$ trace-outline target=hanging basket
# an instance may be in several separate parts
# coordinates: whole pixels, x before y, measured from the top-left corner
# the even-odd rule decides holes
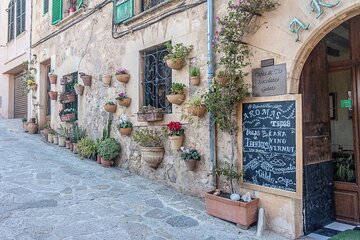
[[[226,76],[221,76],[223,77],[215,77],[214,79],[217,84],[222,85],[227,85],[229,83],[230,79]]]
[[[111,85],[111,81],[112,77],[111,75],[104,75],[102,78],[102,82],[106,85],[110,86]]]
[[[82,79],[84,86],[89,86],[90,88],[92,81],[92,76],[90,75],[84,75],[80,77]]]
[[[205,115],[206,111],[206,107],[203,105],[199,105],[201,106],[191,106],[187,108],[187,112],[191,115],[199,117],[203,117]]]
[[[58,92],[56,91],[49,91],[48,94],[51,100],[57,100]]]
[[[185,64],[185,59],[170,59],[166,60],[166,62],[169,68],[176,70],[180,70]]]
[[[132,130],[132,128],[119,128],[118,131],[119,131],[121,135],[128,136],[131,134]]]
[[[118,100],[118,104],[121,106],[129,107],[131,103],[131,98],[127,98],[129,97],[122,99],[123,100]]]
[[[173,104],[180,105],[184,102],[186,97],[185,94],[175,94],[173,95],[166,95],[167,98],[169,102]]]
[[[75,91],[77,95],[83,95],[84,87],[85,86],[80,85],[78,86],[74,86]]]
[[[106,104],[104,106],[105,111],[106,111],[110,113],[115,113],[117,109],[117,106],[116,105]]]
[[[130,75],[128,74],[118,74],[117,73],[116,78],[120,83],[124,83],[124,84],[128,83],[129,79],[130,79]]]

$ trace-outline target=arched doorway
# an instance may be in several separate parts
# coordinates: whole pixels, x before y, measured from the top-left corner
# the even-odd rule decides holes
[[[360,111],[360,34],[360,15],[341,24],[331,31],[312,51],[305,64],[301,74],[299,86],[299,93],[303,94],[303,140],[304,178],[304,233],[308,233],[335,220],[356,224],[360,224],[360,216],[359,212],[360,206],[360,186],[359,182],[360,176],[360,127],[359,117]]]

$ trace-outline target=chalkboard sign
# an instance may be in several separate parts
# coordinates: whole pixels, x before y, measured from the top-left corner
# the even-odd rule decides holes
[[[243,183],[247,183],[260,186],[296,193],[297,191],[297,183],[302,184],[297,179],[297,159],[298,149],[297,134],[302,134],[297,132],[297,128],[299,121],[297,117],[298,109],[296,108],[301,106],[293,96],[288,96],[283,98],[276,97],[277,101],[272,98],[262,98],[252,101],[242,103],[241,122],[241,138],[242,168],[244,172]],[[260,99],[265,100],[267,101],[260,101]]]

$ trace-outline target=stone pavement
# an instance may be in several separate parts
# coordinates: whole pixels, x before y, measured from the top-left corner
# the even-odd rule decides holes
[[[245,231],[230,223],[211,217],[206,214],[203,200],[181,194],[165,186],[117,168],[103,168],[93,161],[80,159],[66,149],[41,141],[40,135],[29,135],[21,131],[21,122],[17,120],[0,120],[0,239],[139,239],[153,240],[170,239],[187,239],[191,240],[200,239],[212,240],[219,239],[259,239],[254,237],[256,228]],[[262,239],[274,239],[279,240],[283,238],[271,232],[266,232]]]

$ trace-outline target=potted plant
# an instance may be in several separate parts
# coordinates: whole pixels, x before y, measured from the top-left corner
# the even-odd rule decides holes
[[[199,95],[190,100],[186,103],[188,115],[189,114],[193,116],[202,117],[204,116],[206,112],[206,108],[203,102],[202,97],[203,96]]]
[[[185,64],[185,59],[193,49],[193,46],[191,45],[188,47],[185,46],[181,43],[180,43],[173,45],[169,42],[168,41],[165,45],[168,51],[168,53],[164,58],[164,60],[168,66],[172,69],[178,70],[182,68]]]
[[[73,108],[67,108],[65,109],[60,111],[59,113],[61,121],[66,122],[71,122],[75,120],[76,120],[76,110]]]
[[[92,138],[86,137],[79,141],[77,146],[77,150],[81,158],[92,158],[96,156],[96,150],[97,152],[96,143]]]
[[[166,95],[167,98],[169,102],[177,105],[181,105],[184,102],[185,98],[185,84],[179,83],[172,83],[172,86],[168,95]]]
[[[49,73],[49,80],[50,84],[56,84],[57,82],[57,75],[55,74],[53,68]]]
[[[28,79],[26,82],[29,89],[33,89],[31,90],[35,91],[37,90],[37,84],[34,79]]]
[[[217,71],[216,69],[216,73],[214,79],[217,84],[221,85],[225,85],[229,83],[230,79],[226,74],[224,70],[222,70],[218,69]]]
[[[189,171],[193,171],[197,168],[196,167],[197,162],[201,160],[201,157],[199,153],[196,149],[181,147],[181,156],[180,154],[181,159],[185,162],[187,170]]]
[[[84,87],[84,86],[78,83],[75,83],[74,88],[76,94],[79,95],[83,95]]]
[[[119,105],[127,107],[129,107],[131,103],[131,98],[128,97],[125,91],[120,91],[117,96],[116,99],[118,101]]]
[[[83,72],[79,72],[80,78],[82,79],[84,86],[89,86],[90,88],[92,81],[92,76],[90,75],[88,75]]]
[[[70,130],[66,127],[65,127],[60,124],[60,128],[58,128],[59,140],[59,146],[61,147],[65,147],[66,145],[66,141],[69,137],[69,134]]]
[[[121,68],[121,67],[116,70],[116,74],[115,75],[117,80],[122,83],[127,84],[130,78],[130,76],[128,70],[125,68]]]
[[[27,125],[27,129],[29,134],[36,134],[38,130],[38,125],[36,119],[37,118],[31,118]]]
[[[70,141],[72,144],[73,150],[72,148],[73,153],[77,154],[77,143],[82,139],[86,137],[86,129],[78,126],[77,124],[73,124],[71,133],[70,137]]]
[[[53,129],[49,126],[48,129],[48,138],[47,139],[49,143],[53,143],[53,138],[55,134],[55,130]]]
[[[57,100],[58,92],[56,91],[49,91],[48,93],[51,100]]]
[[[63,99],[62,103],[70,103],[76,101],[76,95],[75,91],[67,91],[69,92],[65,92],[64,95],[64,101]]]
[[[200,68],[196,67],[191,67],[189,70],[190,80],[191,84],[195,86],[198,86],[200,83]]]
[[[140,122],[146,122],[161,121],[163,118],[163,110],[162,108],[158,108],[148,105],[150,106],[144,106],[140,108],[137,114],[138,120]]]
[[[176,151],[180,149],[182,147],[185,134],[184,135],[184,130],[180,122],[176,122],[172,121],[167,124],[168,130],[168,134],[170,142],[170,147],[171,149]]]
[[[58,145],[59,141],[58,143],[59,137],[58,139],[58,134],[54,129],[53,139],[53,143],[56,145]]]
[[[108,74],[104,74],[102,77],[102,82],[107,85],[111,85],[112,75]]]
[[[127,116],[122,116],[120,119],[118,126],[117,124],[118,131],[119,131],[121,135],[129,136],[131,133],[133,128],[133,124],[129,121]]]
[[[113,165],[113,162],[120,152],[120,146],[118,142],[113,138],[108,138],[100,142],[98,151],[100,156],[101,156],[101,165],[105,167],[109,167]]]
[[[143,128],[143,129],[138,130],[133,133],[133,139],[140,145],[141,157],[142,162],[144,162],[149,166],[156,169],[162,161],[164,156],[164,152],[163,143],[162,144],[164,134],[163,133],[156,130],[151,130],[147,128]]]
[[[115,113],[117,108],[116,104],[112,101],[109,101],[105,103],[104,106],[105,111],[109,112],[110,113]]]

